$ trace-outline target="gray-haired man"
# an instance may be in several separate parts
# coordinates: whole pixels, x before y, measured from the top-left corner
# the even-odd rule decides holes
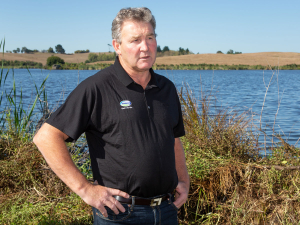
[[[51,116],[34,137],[34,141],[52,169],[66,184],[88,204],[93,207],[94,219],[94,224],[177,224],[177,210],[187,201],[189,186],[189,178],[186,167],[184,152],[179,137],[184,135],[184,130],[180,104],[175,87],[168,79],[155,73],[151,68],[155,61],[157,45],[155,32],[156,22],[150,10],[146,8],[129,8],[120,10],[112,24],[113,47],[118,55],[114,65],[97,73],[84,81],[71,93],[64,104]],[[73,141],[77,139],[84,132],[88,142],[95,184],[91,184],[80,172],[73,163],[64,141]]]

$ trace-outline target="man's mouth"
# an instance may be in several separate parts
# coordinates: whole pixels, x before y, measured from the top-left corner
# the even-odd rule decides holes
[[[147,59],[151,57],[149,56],[143,56],[145,57],[140,57],[140,59]]]

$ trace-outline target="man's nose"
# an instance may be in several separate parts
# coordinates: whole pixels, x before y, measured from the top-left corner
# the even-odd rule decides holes
[[[140,50],[143,51],[148,51],[148,44],[146,40],[143,40],[141,43],[141,45]]]

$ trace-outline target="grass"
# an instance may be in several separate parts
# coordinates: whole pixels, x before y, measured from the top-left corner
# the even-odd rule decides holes
[[[3,122],[1,127],[0,138],[0,224],[91,224],[92,220],[91,208],[87,205],[64,184],[57,177],[51,170],[36,147],[31,141],[37,124],[32,119],[34,110],[39,103],[45,115],[49,113],[46,102],[47,96],[44,87],[47,77],[39,87],[33,81],[36,92],[30,107],[25,110],[22,99],[22,90],[16,90],[16,88],[13,70],[8,70],[5,74],[2,66],[0,78],[0,87],[4,87],[7,77],[12,75],[13,83],[11,89],[7,89],[1,93],[0,104],[5,97],[9,105],[3,110],[1,118]],[[69,150],[75,162],[88,179],[91,175],[88,165],[90,160],[83,148],[84,144],[81,138],[77,143],[68,145]],[[29,79],[31,76],[29,70],[28,72]],[[42,117],[46,120],[46,116]],[[0,42],[1,49],[2,42]]]
[[[279,136],[279,142],[271,144],[272,155],[267,157],[261,156],[262,149],[258,142],[258,135],[261,130],[255,130],[252,126],[252,117],[246,113],[237,114],[224,109],[220,110],[212,116],[212,106],[213,98],[211,93],[203,93],[200,100],[193,98],[190,90],[186,87],[180,94],[187,134],[183,139],[184,146],[186,151],[187,164],[191,179],[191,188],[188,202],[180,211],[179,217],[182,224],[296,224],[300,219],[300,204],[299,199],[300,189],[300,174],[299,149],[290,145]]]
[[[191,187],[188,201],[180,210],[179,214],[180,224],[297,224],[300,219],[300,174],[299,149],[287,143],[282,137],[278,136],[278,142],[271,145],[273,155],[263,158],[260,154],[263,149],[258,142],[258,135],[262,132],[252,126],[252,117],[246,113],[236,113],[227,109],[221,109],[217,111],[213,108],[214,96],[212,91],[203,91],[200,100],[193,97],[191,90],[186,86],[179,93],[182,105],[186,134],[182,139],[186,152],[187,163],[191,181]],[[87,205],[64,184],[56,176],[48,166],[35,145],[31,142],[36,125],[31,119],[33,110],[40,102],[46,116],[49,112],[45,103],[47,97],[44,85],[36,86],[36,95],[29,110],[24,110],[21,98],[15,98],[18,94],[14,84],[10,91],[2,92],[1,99],[8,98],[10,105],[2,114],[3,123],[0,134],[0,224],[91,224],[93,220],[91,207]],[[88,154],[85,150],[85,141],[84,136],[76,143],[67,145],[76,164],[87,178],[91,177]],[[5,84],[6,78],[14,73],[11,69],[5,75],[2,68],[1,73],[0,86]]]

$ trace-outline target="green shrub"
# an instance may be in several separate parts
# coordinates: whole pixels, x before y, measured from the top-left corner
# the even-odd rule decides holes
[[[75,54],[82,53],[89,53],[90,52],[88,48],[87,50],[77,50],[74,52]]]
[[[90,62],[94,62],[99,61],[97,59],[98,55],[94,53],[90,53],[88,56],[89,63]]]
[[[50,56],[52,57],[48,57],[47,60],[47,65],[50,66],[54,65],[55,64],[65,64],[64,60],[56,56]]]

